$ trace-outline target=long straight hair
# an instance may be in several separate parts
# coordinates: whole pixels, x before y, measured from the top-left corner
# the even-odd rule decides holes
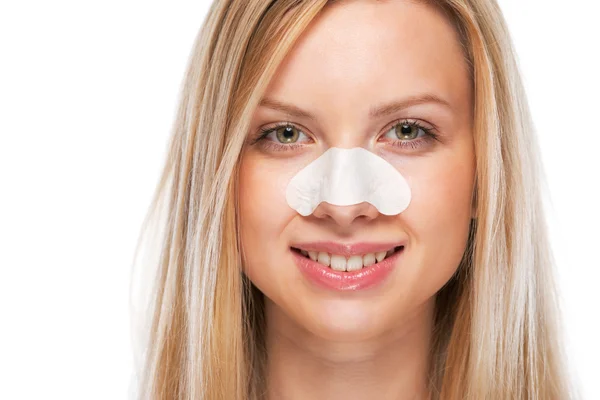
[[[263,295],[243,275],[241,247],[239,242],[238,187],[239,160],[252,115],[281,61],[328,0],[220,0],[213,3],[194,44],[181,91],[177,116],[172,130],[165,165],[141,231],[133,266],[153,278],[147,296],[147,306],[133,312],[146,316],[136,385],[140,399],[260,400],[266,392]],[[429,382],[432,399],[454,400],[511,399],[560,400],[574,398],[565,363],[553,258],[549,244],[542,198],[545,180],[537,142],[511,39],[501,12],[495,0],[423,0],[444,14],[456,29],[472,79],[474,91],[474,135],[476,159],[476,181],[474,199],[478,207],[463,258],[454,277],[437,293]],[[156,253],[143,259],[141,267],[135,265],[142,251]]]

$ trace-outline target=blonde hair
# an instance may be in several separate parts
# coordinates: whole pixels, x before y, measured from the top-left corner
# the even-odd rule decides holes
[[[214,2],[197,37],[186,74],[163,172],[144,223],[136,254],[137,260],[141,242],[156,240],[157,260],[149,260],[143,267],[155,275],[147,312],[149,319],[139,379],[139,399],[261,399],[265,391],[263,330],[264,326],[262,296],[241,271],[242,254],[238,236],[237,183],[239,159],[252,115],[277,67],[305,28],[329,1],[323,0],[225,0]],[[494,0],[435,0],[421,2],[433,4],[451,20],[458,34],[472,75],[474,94],[474,136],[476,152],[476,218],[472,222],[468,244],[456,274],[437,294],[434,336],[431,354],[430,387],[433,399],[536,399],[543,400],[572,398],[563,351],[553,264],[542,205],[543,172],[537,143],[512,44],[501,10]]]

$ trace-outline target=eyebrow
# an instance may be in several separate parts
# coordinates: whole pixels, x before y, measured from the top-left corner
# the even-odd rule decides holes
[[[430,103],[442,106],[451,110],[452,108],[449,102],[434,94],[427,93],[425,94],[417,95],[371,108],[369,114],[370,118],[380,118],[387,115],[392,114],[417,105]],[[316,117],[311,113],[291,104],[286,103],[278,100],[267,98],[263,98],[259,105],[264,107],[283,112],[294,117],[307,119],[315,121]]]

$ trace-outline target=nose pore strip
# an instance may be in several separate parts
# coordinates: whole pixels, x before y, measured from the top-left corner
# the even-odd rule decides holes
[[[411,197],[411,191],[406,180],[395,167],[382,158],[363,148],[342,149],[333,147],[329,149],[319,157],[297,173],[288,184],[286,191],[286,200],[289,206],[304,216],[310,215],[320,203],[324,201],[333,205],[346,206],[367,202],[373,205],[383,215],[397,215],[408,207]]]

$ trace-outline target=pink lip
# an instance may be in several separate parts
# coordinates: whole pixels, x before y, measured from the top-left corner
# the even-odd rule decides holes
[[[344,272],[336,271],[304,256],[299,252],[292,250],[291,251],[295,261],[302,273],[311,281],[321,287],[332,290],[343,291],[355,291],[373,287],[383,282],[390,274],[393,270],[394,265],[404,252],[403,248],[380,262],[368,267],[363,267],[360,271]],[[338,251],[332,251],[333,254],[344,254]],[[361,254],[373,252],[375,252],[371,250]],[[386,248],[390,250],[393,246]]]

